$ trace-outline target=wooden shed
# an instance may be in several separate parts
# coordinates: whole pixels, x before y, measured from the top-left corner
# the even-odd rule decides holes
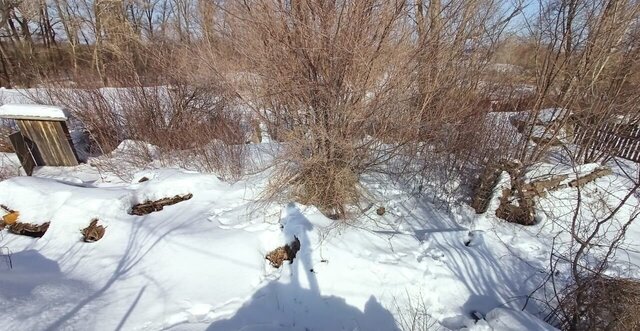
[[[0,107],[0,118],[5,119],[15,120],[19,131],[10,134],[11,143],[27,175],[31,175],[35,166],[73,166],[78,165],[78,157],[73,145],[67,125],[68,115],[62,108],[45,105],[15,104],[6,104]]]

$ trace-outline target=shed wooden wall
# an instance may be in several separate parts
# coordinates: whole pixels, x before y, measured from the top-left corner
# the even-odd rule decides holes
[[[44,165],[53,166],[71,166],[78,165],[77,156],[74,149],[68,129],[65,122],[59,121],[27,120],[18,120],[16,121],[25,140],[28,139],[35,144],[42,158]]]

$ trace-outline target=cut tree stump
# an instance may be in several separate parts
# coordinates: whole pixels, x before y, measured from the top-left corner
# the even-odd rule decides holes
[[[497,183],[499,176],[502,171],[499,167],[495,166],[487,166],[485,170],[478,180],[478,182],[474,189],[473,199],[471,205],[478,215],[486,212],[490,201],[493,190]]]
[[[267,254],[265,258],[269,261],[272,267],[277,268],[281,267],[284,261],[288,261],[292,263],[297,253],[300,249],[300,242],[298,238],[294,236],[294,241],[290,243],[276,249]]]
[[[504,189],[500,200],[500,204],[495,213],[496,216],[508,222],[523,225],[534,225],[535,223],[533,204],[532,200],[523,196],[516,190],[516,194],[515,197],[511,189]],[[517,204],[513,204],[510,200],[514,200],[518,202]]]
[[[95,242],[99,240],[104,236],[105,232],[105,227],[97,224],[99,220],[94,218],[89,225],[80,232],[83,234],[83,241],[88,243]]]

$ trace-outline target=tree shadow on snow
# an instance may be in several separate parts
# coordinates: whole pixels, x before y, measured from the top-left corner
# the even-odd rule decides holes
[[[329,295],[322,295],[311,257],[312,249],[308,234],[314,227],[295,205],[289,204],[283,230],[288,239],[296,236],[300,240],[301,248],[292,264],[282,265],[280,279],[271,281],[261,288],[230,318],[213,322],[206,331],[241,330],[399,330],[391,313],[380,304],[374,296],[370,296],[363,311],[346,303],[345,298]]]
[[[486,245],[482,237],[469,243],[450,236],[433,238],[449,261],[456,261],[456,263],[447,264],[455,278],[461,282],[469,293],[468,297],[461,307],[461,311],[466,315],[444,319],[441,324],[452,329],[457,329],[465,326],[464,320],[468,320],[474,311],[485,317],[493,308],[511,308],[519,311],[523,308],[532,290],[543,280],[545,275],[542,267],[527,263],[520,259],[514,251],[506,255],[497,256],[495,251]],[[534,299],[527,303],[526,311],[534,315],[540,315],[543,310]]]
[[[0,267],[0,305],[6,307],[3,317],[2,328],[9,330],[42,330],[47,328],[46,324],[52,316],[61,315],[74,307],[76,303],[93,290],[90,284],[81,280],[67,278],[61,270],[57,262],[45,257],[35,250],[26,250],[12,254],[13,268]],[[86,324],[91,324],[91,321],[82,321]],[[76,317],[72,322],[78,322]]]
[[[380,234],[390,235],[411,233],[427,248],[420,260],[428,263],[432,261],[443,266],[459,286],[452,286],[445,289],[439,294],[452,304],[459,302],[458,315],[440,321],[443,326],[453,329],[457,329],[467,326],[472,318],[471,313],[476,312],[483,316],[493,309],[501,307],[519,310],[527,303],[526,311],[539,317],[544,310],[535,300],[526,300],[532,291],[543,281],[545,266],[535,261],[528,261],[526,256],[506,243],[499,241],[499,234],[487,233],[472,230],[474,213],[469,216],[463,214],[456,216],[439,208],[438,202],[426,196],[416,196],[395,206],[393,211],[402,217],[395,216],[402,219],[405,227],[402,231],[373,231]],[[519,226],[513,226],[513,232],[520,231]],[[473,232],[477,237],[471,242],[470,237]],[[469,222],[459,222],[467,217]],[[493,241],[485,243],[485,237]]]
[[[42,326],[41,330],[57,330],[81,324],[83,329],[102,328],[98,326],[92,326],[90,321],[86,321],[86,317],[94,315],[104,305],[109,303],[105,295],[119,280],[141,275],[139,273],[133,272],[135,268],[153,249],[170,235],[179,234],[191,223],[199,221],[195,219],[189,219],[180,216],[180,209],[173,209],[165,214],[164,217],[151,220],[146,220],[150,215],[135,219],[131,218],[129,235],[123,253],[111,275],[99,288],[92,288],[79,294],[73,305],[69,306],[58,314],[52,314],[56,318],[46,320],[46,325]],[[162,285],[151,276],[145,276],[145,282],[141,283],[141,287],[135,297],[127,298],[122,303],[123,314],[114,330],[126,329],[126,323],[139,303],[148,286],[156,286],[161,292],[165,290]],[[173,226],[157,231],[143,228],[144,221],[155,223],[170,222]],[[71,258],[65,255],[72,255],[77,251],[76,247],[85,244],[80,242],[73,248],[71,248],[57,259],[63,261]],[[77,257],[75,264],[70,266],[74,270],[82,259],[90,258],[88,256]]]

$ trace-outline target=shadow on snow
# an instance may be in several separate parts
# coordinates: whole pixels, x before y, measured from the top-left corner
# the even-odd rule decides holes
[[[311,256],[311,243],[308,236],[308,232],[312,231],[313,227],[309,220],[291,203],[287,208],[287,216],[284,221],[284,229],[285,236],[289,241],[295,236],[301,241],[301,248],[292,264],[283,266],[282,273],[280,279],[271,281],[256,292],[234,315],[227,319],[214,322],[207,329],[208,331],[227,330],[386,330],[398,330],[392,314],[380,304],[374,296],[370,296],[366,303],[363,311],[346,303],[345,299],[336,296],[322,295],[313,267]]]

